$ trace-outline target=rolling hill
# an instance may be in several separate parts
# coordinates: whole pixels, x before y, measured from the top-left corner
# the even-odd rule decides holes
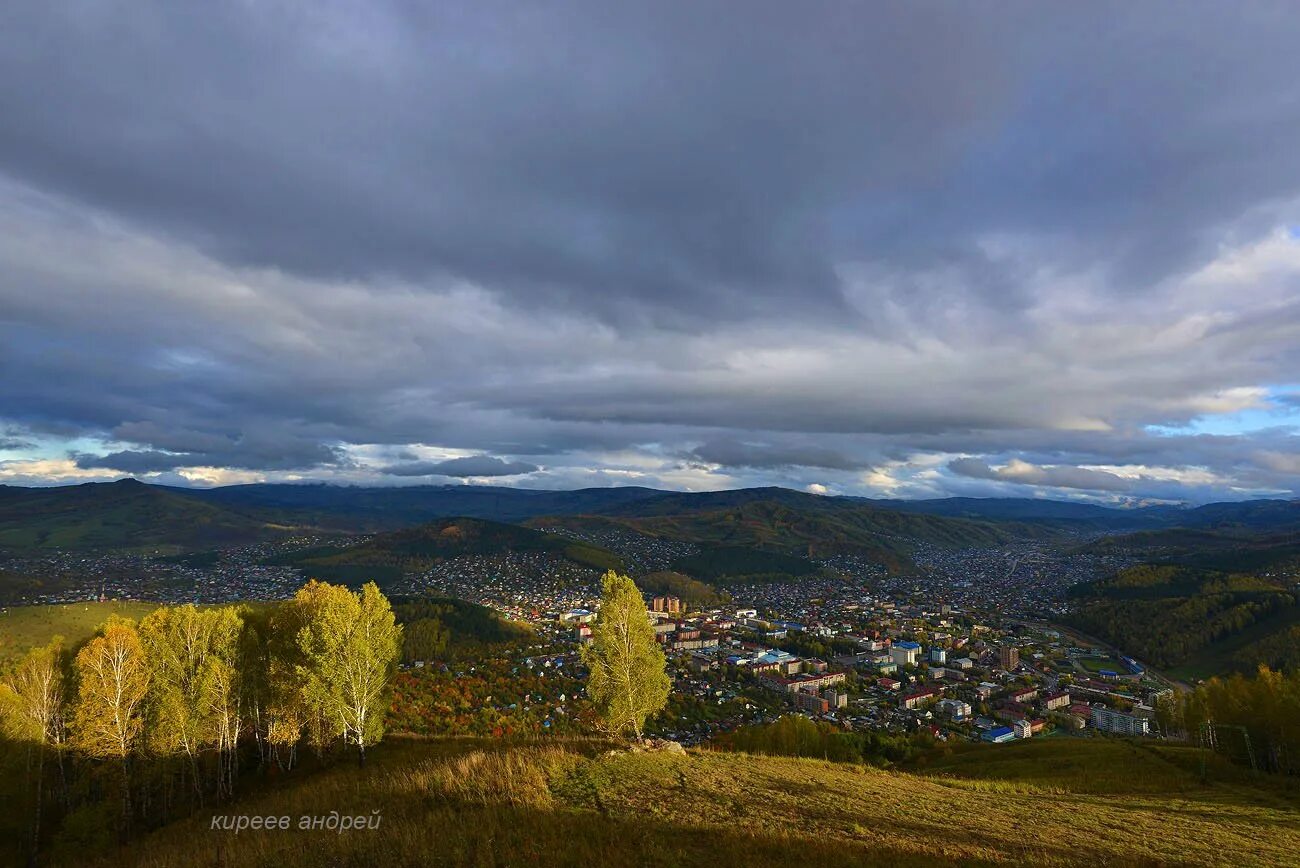
[[[506,552],[531,552],[551,554],[594,570],[623,569],[623,563],[617,555],[591,544],[519,526],[471,518],[451,518],[379,535],[360,545],[309,549],[276,559],[277,563],[298,566],[306,575],[329,580],[351,582],[373,578],[381,584],[405,573],[426,570],[436,562],[465,555],[494,555]]]
[[[320,484],[254,484],[205,489],[171,489],[174,493],[229,509],[273,516],[291,515],[320,525],[341,527],[358,531],[390,530],[449,517],[468,517],[512,523],[539,516],[597,513],[662,494],[654,489],[636,487],[592,488],[564,491],[469,485],[378,487],[361,487]]]
[[[1275,781],[1252,781],[1243,770],[1212,761],[1210,783],[1198,778],[1200,754],[1193,749],[1101,740],[1035,740],[1017,744],[960,748],[910,772],[813,760],[712,752],[672,753],[609,752],[602,742],[560,740],[513,744],[497,740],[392,738],[373,749],[367,769],[342,764],[318,771],[300,770],[273,782],[249,781],[240,800],[163,827],[120,850],[105,846],[98,858],[74,837],[54,842],[50,864],[191,866],[420,865],[694,866],[761,868],[801,864],[928,866],[939,865],[1123,865],[1258,866],[1292,864],[1300,845],[1296,796]],[[297,831],[298,818],[331,813],[382,815],[380,829],[338,832]],[[290,816],[289,830],[213,831],[213,815]]]
[[[615,516],[547,517],[530,521],[531,526],[557,526],[579,531],[606,531],[615,527],[653,538],[695,543],[712,550],[714,566],[701,572],[699,564],[681,563],[677,568],[698,578],[717,578],[726,574],[811,572],[786,561],[764,569],[760,553],[807,560],[838,555],[854,555],[880,565],[892,572],[903,572],[913,567],[909,556],[916,544],[925,543],[947,548],[986,547],[1026,538],[1050,538],[1055,531],[1041,526],[1019,522],[998,523],[898,512],[844,499],[825,498],[786,491],[773,501],[739,496],[766,490],[708,495],[677,495],[640,502],[619,508]],[[738,563],[733,567],[716,565],[728,552]],[[712,509],[695,509],[702,506],[716,507],[720,502],[735,504]],[[754,565],[741,565],[745,551]]]
[[[302,528],[294,525],[255,518],[160,487],[147,485],[131,479],[112,483],[89,483],[75,486],[48,488],[24,488],[0,487],[0,549],[20,550],[65,549],[189,548],[239,544],[276,537]]]
[[[1165,563],[1134,566],[1106,579],[1074,586],[1071,593],[1075,600],[1068,622],[1125,649],[1137,657],[1187,677],[1203,677],[1232,670],[1251,671],[1262,663],[1278,668],[1300,666],[1300,590],[1291,582],[1265,576],[1219,572],[1181,564]]]

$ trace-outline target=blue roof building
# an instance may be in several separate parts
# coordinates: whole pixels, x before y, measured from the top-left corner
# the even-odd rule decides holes
[[[1000,726],[985,732],[982,736],[982,740],[993,743],[1001,743],[1015,740],[1014,732],[1010,727],[1004,726]]]

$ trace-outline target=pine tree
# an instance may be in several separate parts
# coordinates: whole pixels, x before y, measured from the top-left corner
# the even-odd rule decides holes
[[[599,612],[592,631],[592,642],[583,648],[582,658],[590,672],[587,687],[588,694],[601,712],[607,729],[615,735],[632,734],[638,741],[642,740],[645,720],[665,707],[671,687],[663,651],[656,639],[642,595],[631,578],[609,571],[602,578],[603,592]]]

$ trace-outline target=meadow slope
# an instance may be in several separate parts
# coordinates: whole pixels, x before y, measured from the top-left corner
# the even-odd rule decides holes
[[[175,866],[334,865],[648,865],[771,866],[803,863],[921,865],[1295,865],[1300,848],[1300,805],[1279,781],[1253,782],[1238,770],[1214,763],[1209,784],[1199,782],[1199,757],[1189,749],[1098,740],[1065,740],[960,749],[912,771],[893,771],[814,760],[717,753],[609,753],[596,741],[505,745],[500,742],[395,738],[379,748],[364,771],[348,765],[264,784],[218,814],[290,815],[295,829],[236,833],[211,829],[212,810],[158,831],[99,863],[107,865]],[[296,830],[301,815],[326,815],[330,812],[383,816],[380,829],[338,833]],[[85,864],[84,853],[64,851],[64,864]]]

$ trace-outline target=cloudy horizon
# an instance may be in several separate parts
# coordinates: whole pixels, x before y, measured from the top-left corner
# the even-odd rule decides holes
[[[542,488],[635,485],[696,491],[764,485],[869,497],[1026,496],[1125,504],[1300,497],[1300,9],[1289,3],[824,4],[812,12],[781,3],[453,3],[11,3],[0,22],[0,485],[50,485],[125,478],[192,487],[258,481],[315,481],[370,485],[497,484]]]

